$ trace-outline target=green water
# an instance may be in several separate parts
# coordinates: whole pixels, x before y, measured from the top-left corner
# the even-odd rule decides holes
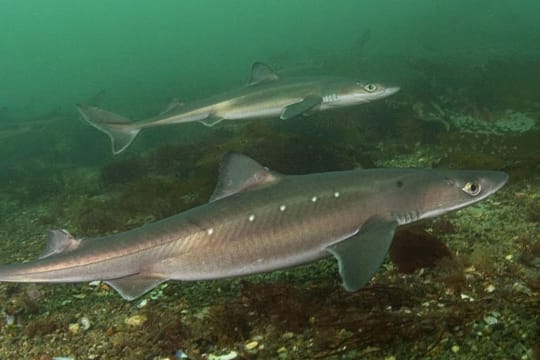
[[[193,360],[228,354],[230,359],[536,359],[540,358],[540,40],[540,2],[500,0],[274,1],[163,0],[159,1],[0,0],[0,265],[35,260],[45,246],[47,229],[66,229],[78,237],[102,236],[135,228],[206,203],[215,186],[220,160],[226,152],[240,152],[285,175],[377,167],[457,168],[503,170],[511,176],[508,185],[481,204],[418,225],[397,235],[403,241],[428,238],[424,253],[403,254],[405,265],[387,260],[368,287],[352,294],[343,291],[335,260],[327,259],[304,267],[243,278],[196,282],[170,281],[134,302],[127,302],[104,284],[0,284],[0,359],[50,359],[57,356],[80,359],[172,359],[186,353]],[[90,103],[139,121],[160,113],[173,98],[188,102],[245,85],[254,61],[268,63],[283,77],[299,75],[337,75],[399,85],[402,91],[384,100],[282,121],[278,118],[223,122],[211,128],[195,123],[144,129],[129,148],[113,157],[108,137],[83,121],[74,104]],[[417,266],[422,255],[427,266],[410,274],[400,274],[401,267]],[[432,260],[436,252],[453,255]]]
[[[428,57],[446,61],[481,63],[500,56],[537,56],[540,51],[538,14],[540,10],[537,1],[459,1],[445,2],[421,1],[243,1],[161,1],[157,3],[146,1],[55,1],[51,2],[3,0],[0,4],[0,105],[9,107],[14,112],[37,112],[60,106],[67,108],[92,96],[104,88],[112,101],[127,107],[132,103],[152,104],[170,96],[196,97],[214,91],[244,84],[250,64],[258,59],[282,68],[325,63],[323,71],[339,74],[346,73],[368,78],[380,75],[390,79],[401,79],[407,72],[407,64],[411,58]]]

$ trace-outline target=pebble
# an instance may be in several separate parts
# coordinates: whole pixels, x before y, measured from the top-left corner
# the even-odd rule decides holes
[[[491,326],[496,324],[500,321],[499,320],[497,317],[499,316],[499,313],[495,312],[491,313],[491,314],[484,316],[484,321],[486,324]]]
[[[245,345],[245,349],[249,351],[253,350],[257,348],[259,344],[257,341],[251,341]]]
[[[175,359],[188,359],[189,357],[185,352],[181,350],[177,350],[176,354],[175,355]]]
[[[80,319],[80,323],[83,329],[84,330],[88,330],[90,327],[90,322],[88,318],[87,317],[83,317]]]
[[[293,332],[285,332],[282,336],[282,338],[286,340],[291,339],[295,336]]]
[[[126,324],[133,327],[138,327],[142,325],[146,322],[147,318],[145,315],[134,315],[130,317],[125,319],[125,324]]]
[[[234,350],[227,354],[219,355],[209,354],[208,357],[209,360],[232,360],[237,358],[238,354],[238,353]]]
[[[137,305],[137,309],[138,308],[140,309],[144,307],[148,304],[148,300],[146,299],[141,300]]]
[[[490,293],[494,292],[496,288],[495,287],[493,284],[489,284],[484,290],[488,293]]]
[[[523,294],[530,295],[528,296],[532,295],[532,291],[526,286],[518,282],[515,282],[512,286],[512,290]]]
[[[460,347],[457,345],[453,345],[451,348],[452,352],[456,353],[460,351]]]
[[[72,334],[77,334],[80,330],[80,325],[77,323],[70,323],[68,326],[68,331]]]
[[[15,323],[15,316],[13,315],[6,315],[6,320],[5,318],[6,325],[14,325]]]

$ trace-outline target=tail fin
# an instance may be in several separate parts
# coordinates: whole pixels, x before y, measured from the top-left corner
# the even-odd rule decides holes
[[[112,150],[113,154],[118,154],[128,147],[141,129],[130,120],[120,115],[103,110],[97,107],[81,104],[77,104],[76,107],[88,123],[105,133],[110,137],[112,144]]]

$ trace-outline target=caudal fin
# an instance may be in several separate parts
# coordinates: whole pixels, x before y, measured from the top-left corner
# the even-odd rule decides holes
[[[128,147],[134,139],[141,129],[130,120],[120,115],[106,111],[97,107],[81,104],[77,104],[76,107],[88,123],[105,133],[110,137],[112,144],[112,150],[113,154],[118,154]]]

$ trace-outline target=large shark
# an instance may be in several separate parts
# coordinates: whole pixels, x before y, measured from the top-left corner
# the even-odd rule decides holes
[[[129,231],[99,238],[79,239],[62,230],[50,231],[48,247],[39,260],[0,267],[0,281],[19,282],[76,282],[96,280],[106,281],[126,299],[135,299],[165,281],[215,279],[259,273],[296,266],[332,255],[337,259],[345,290],[354,291],[365,285],[380,267],[398,226],[437,216],[481,201],[501,188],[507,180],[507,174],[497,171],[472,171],[416,169],[373,169],[286,176],[271,171],[249,158],[238,154],[229,154],[223,159],[217,186],[209,202],[173,216]]]
[[[390,87],[380,84],[363,82],[346,78],[332,77],[294,77],[282,79],[267,65],[258,62],[252,65],[251,77],[248,86],[187,105],[179,102],[173,102],[158,116],[143,121],[133,122],[125,117],[93,106],[78,104],[77,109],[91,125],[104,132],[111,138],[113,154],[118,154],[129,146],[141,129],[150,127],[198,121],[208,126],[212,126],[223,120],[234,120],[275,117],[286,119],[301,115],[308,115],[317,111],[360,104],[383,98],[398,92],[399,87]]]

